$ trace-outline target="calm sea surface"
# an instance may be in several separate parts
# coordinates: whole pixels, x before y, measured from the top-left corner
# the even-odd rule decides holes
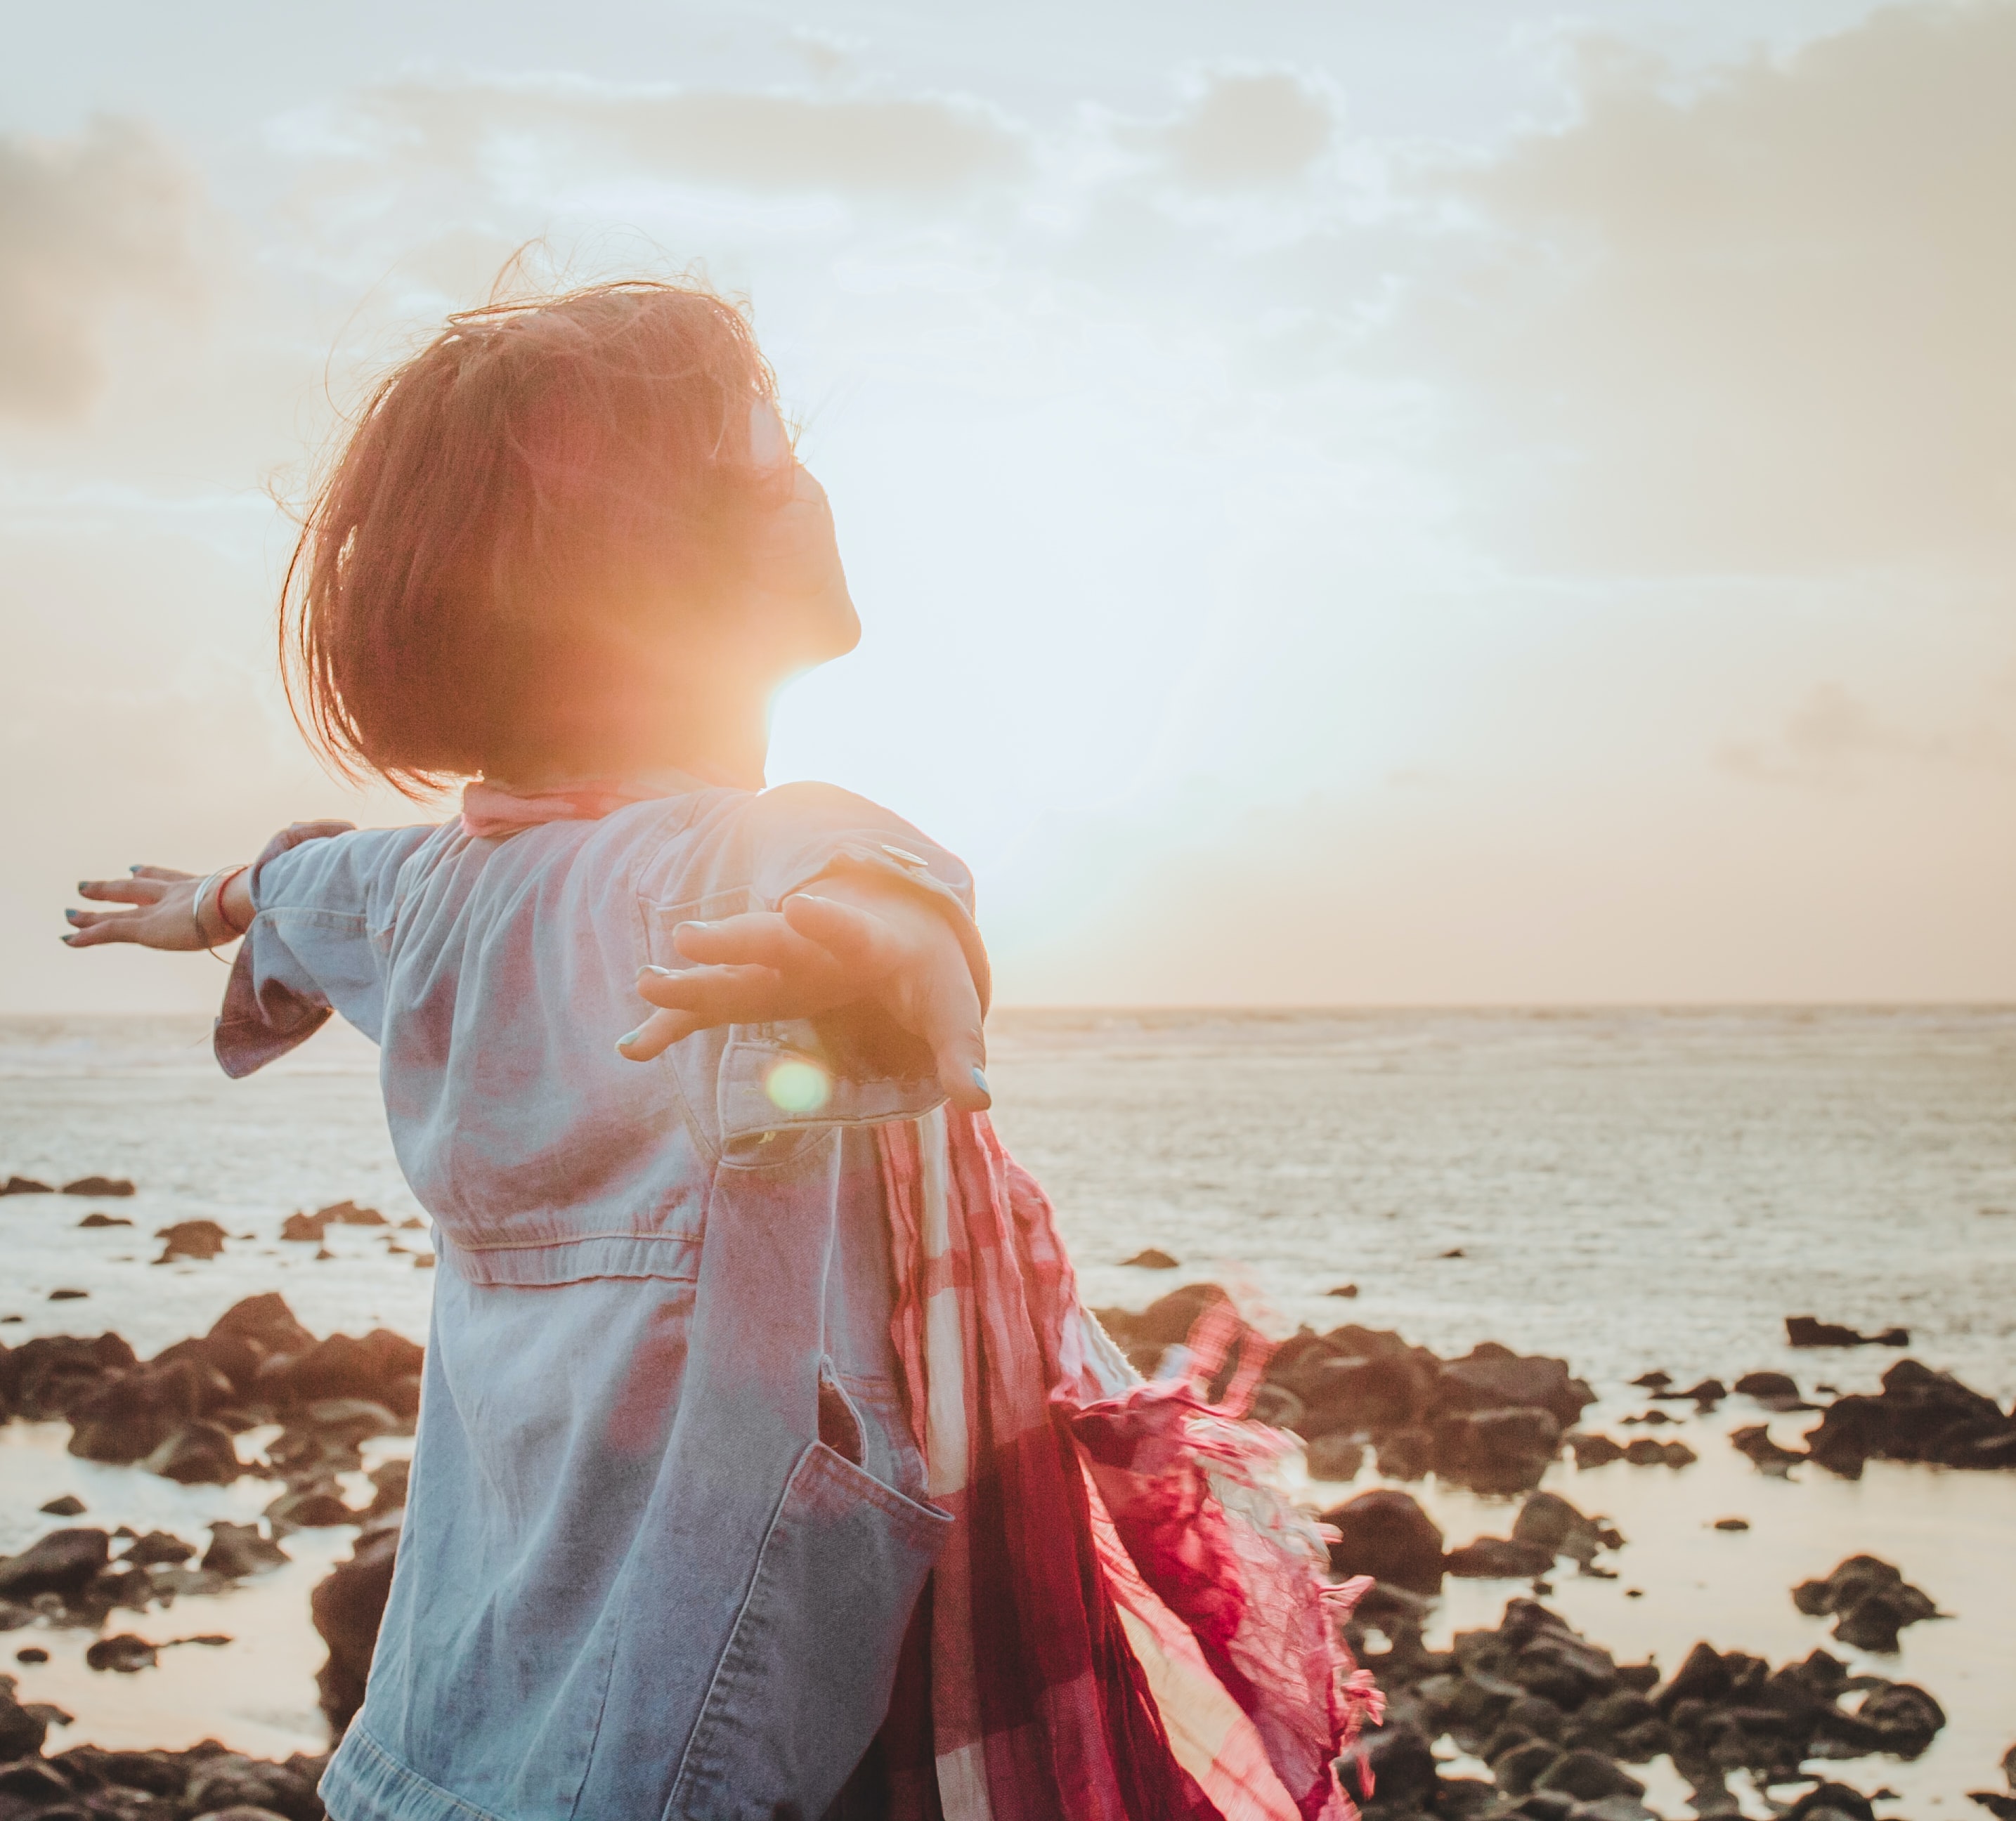
[[[1388,1326],[1446,1353],[1487,1338],[1564,1355],[1604,1396],[1591,1422],[1638,1409],[1626,1381],[1654,1366],[1689,1380],[1773,1366],[1848,1390],[1869,1387],[1894,1353],[1794,1353],[1782,1341],[1787,1313],[1912,1330],[1912,1352],[2007,1401],[2016,1393],[2016,1009],[1001,1014],[991,1033],[999,1127],[1057,1200],[1090,1301],[1137,1305],[1194,1275],[1234,1273],[1282,1324]],[[335,1030],[254,1080],[232,1085],[214,1072],[200,1020],[0,1020],[0,1176],[130,1175],[141,1193],[117,1203],[30,1196],[0,1200],[0,1337],[117,1329],[144,1354],[206,1326],[237,1297],[277,1287],[317,1331],[386,1325],[423,1336],[431,1277],[373,1229],[331,1229],[332,1261],[276,1238],[286,1213],[349,1196],[399,1217],[418,1212],[390,1154],[369,1045]],[[1953,1722],[1920,1764],[1848,1765],[1849,1780],[1899,1790],[1904,1813],[1960,1815],[2016,1734],[2016,1478],[1881,1466],[1852,1486],[1805,1469],[1790,1484],[1759,1478],[1719,1433],[1759,1413],[1737,1401],[1679,1432],[1704,1457],[1687,1470],[1561,1468],[1549,1483],[1624,1528],[1618,1582],[1564,1580],[1556,1603],[1599,1642],[1672,1664],[1696,1638],[1784,1657],[1827,1640],[1787,1597],[1790,1585],[1863,1549],[1895,1560],[1956,1617],[1908,1631],[1902,1656],[1861,1665],[1931,1688]],[[63,1740],[172,1746],[210,1734],[261,1752],[317,1744],[304,1594],[347,1531],[290,1538],[296,1565],[229,1596],[137,1624],[150,1637],[223,1629],[232,1646],[177,1650],[137,1677],[88,1672],[76,1635],[41,1635],[55,1661],[21,1673],[24,1689],[78,1715]],[[189,1488],[68,1458],[60,1428],[0,1430],[0,1547],[16,1548],[52,1524],[34,1507],[60,1491],[84,1496],[95,1521],[180,1527],[257,1510],[270,1488]],[[155,1267],[154,1229],[188,1218],[214,1218],[236,1236],[218,1261]],[[1423,1495],[1457,1542],[1508,1524],[1507,1508],[1429,1485]],[[1444,1628],[1489,1620],[1513,1586],[1451,1582]],[[1183,1261],[1173,1273],[1119,1263],[1148,1245]],[[78,1229],[93,1207],[133,1218],[132,1229]],[[1672,1813],[1682,1792],[1654,1777],[1653,1805]],[[1734,1536],[1708,1527],[1732,1513],[1754,1526]]]

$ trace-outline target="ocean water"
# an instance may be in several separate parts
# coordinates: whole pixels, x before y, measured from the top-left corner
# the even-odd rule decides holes
[[[1771,1366],[1845,1390],[1870,1387],[1894,1352],[1795,1352],[1783,1341],[1787,1313],[1912,1330],[1911,1353],[2007,1401],[2016,1394],[2016,1009],[1841,1009],[1365,1013],[1002,1013],[989,1033],[997,1125],[1055,1199],[1089,1301],[1137,1306],[1193,1276],[1225,1277],[1270,1323],[1389,1326],[1446,1354],[1488,1338],[1565,1356],[1603,1396],[1589,1422],[1613,1424],[1641,1405],[1628,1380],[1655,1366],[1685,1381]],[[333,1028],[258,1078],[233,1085],[214,1071],[200,1020],[0,1020],[0,1176],[130,1175],[141,1192],[118,1202],[34,1196],[0,1199],[0,1337],[117,1329],[145,1353],[205,1326],[237,1297],[277,1287],[317,1331],[385,1325],[423,1336],[432,1275],[387,1242],[425,1251],[425,1233],[332,1228],[330,1261],[276,1237],[286,1213],[351,1197],[399,1219],[418,1212],[390,1154],[369,1045]],[[1960,1815],[2016,1734],[2016,1477],[1875,1465],[1858,1485],[1801,1468],[1791,1482],[1764,1480],[1728,1447],[1723,1431],[1760,1413],[1735,1401],[1676,1431],[1703,1456],[1688,1470],[1560,1467],[1548,1482],[1625,1531],[1618,1581],[1563,1579],[1555,1602],[1598,1642],[1672,1665],[1697,1638],[1784,1658],[1826,1643],[1826,1623],[1795,1613],[1787,1589],[1859,1549],[1893,1560],[1955,1616],[1908,1630],[1900,1657],[1857,1664],[1931,1689],[1952,1722],[1923,1761],[1845,1766],[1849,1781],[1900,1792],[1885,1812]],[[63,1740],[181,1745],[209,1734],[261,1752],[317,1745],[305,1589],[349,1538],[339,1530],[290,1538],[296,1567],[135,1626],[152,1637],[229,1631],[232,1646],[180,1648],[137,1677],[85,1670],[80,1637],[36,1635],[56,1657],[23,1682],[77,1715]],[[62,1490],[85,1497],[95,1521],[195,1526],[263,1503],[262,1488],[184,1488],[67,1458],[58,1427],[0,1430],[0,1547],[16,1548],[51,1524],[34,1507]],[[1419,1489],[1455,1542],[1506,1529],[1509,1507],[1431,1484]],[[200,1216],[236,1235],[218,1261],[155,1265],[157,1227]],[[1442,1628],[1491,1620],[1514,1585],[1450,1582]],[[1178,1257],[1181,1269],[1154,1272],[1120,1262],[1150,1245]],[[92,1209],[131,1218],[132,1228],[78,1229]],[[1653,1805],[1676,1813],[1681,1792],[1654,1779]],[[1752,1521],[1740,1535],[1711,1528],[1730,1513]]]

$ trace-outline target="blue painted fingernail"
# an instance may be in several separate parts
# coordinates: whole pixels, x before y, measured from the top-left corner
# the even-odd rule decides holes
[[[626,1035],[617,1040],[616,1047],[620,1051],[625,1049],[636,1041],[642,1034],[641,1027]]]
[[[976,1088],[991,1099],[991,1089],[984,1072],[976,1065],[971,1068],[971,1075]]]
[[[678,971],[657,964],[646,964],[640,970],[641,973],[666,977],[673,977]]]

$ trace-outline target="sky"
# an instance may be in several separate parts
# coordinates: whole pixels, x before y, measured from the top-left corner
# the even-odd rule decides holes
[[[301,747],[274,678],[273,605],[298,499],[370,379],[489,290],[513,251],[559,279],[691,271],[745,301],[835,513],[865,637],[857,653],[791,686],[777,705],[770,778],[823,777],[885,802],[972,862],[1002,1002],[1024,1004],[1524,1004],[2016,1000],[2016,1],[1604,0],[1543,9],[1523,1],[834,0],[827,5],[530,4],[32,7],[10,0],[0,121],[0,1012],[158,1011],[213,1006],[223,976],[211,960],[58,945],[70,883],[146,861],[208,870],[302,817],[405,822],[440,814],[337,783]]]

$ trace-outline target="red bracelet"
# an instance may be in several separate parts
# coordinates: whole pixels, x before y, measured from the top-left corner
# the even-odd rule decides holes
[[[241,927],[235,924],[225,908],[225,892],[236,878],[249,869],[249,863],[242,863],[215,875],[213,900],[218,925],[229,933],[223,940],[232,940],[243,936],[250,925]]]

